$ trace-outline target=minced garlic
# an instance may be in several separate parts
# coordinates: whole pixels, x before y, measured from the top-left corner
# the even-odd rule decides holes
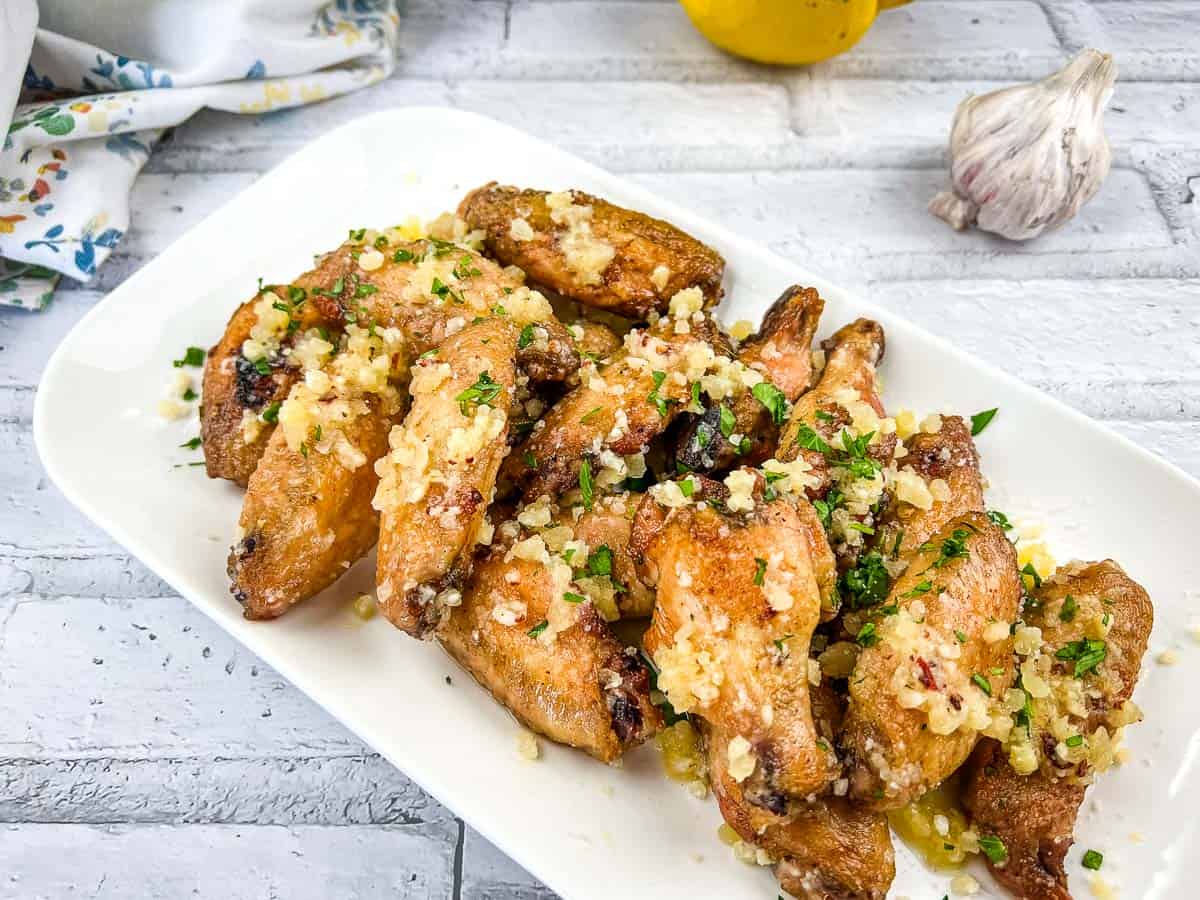
[[[540,755],[540,747],[536,736],[531,732],[525,729],[521,729],[516,736],[516,743],[517,753],[519,757],[527,761],[534,761],[538,759]]]
[[[566,226],[558,241],[566,265],[575,275],[580,284],[587,285],[599,284],[603,272],[616,255],[616,250],[611,243],[594,236],[591,225],[593,206],[575,204],[571,191],[547,194],[546,201],[551,220],[556,224]]]

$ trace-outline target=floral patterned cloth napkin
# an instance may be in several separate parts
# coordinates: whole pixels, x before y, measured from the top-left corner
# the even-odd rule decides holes
[[[41,0],[40,20],[20,95],[0,153],[0,304],[38,309],[48,303],[60,274],[87,282],[120,241],[130,222],[129,193],[133,182],[162,133],[204,107],[240,113],[259,113],[313,102],[384,80],[393,70],[398,21],[394,0],[190,0]],[[0,32],[0,56],[12,50],[8,36]],[[8,111],[0,106],[0,129]]]

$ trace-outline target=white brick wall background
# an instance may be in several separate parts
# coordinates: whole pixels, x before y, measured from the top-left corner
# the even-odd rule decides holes
[[[763,68],[730,59],[702,41],[673,1],[413,0],[404,6],[402,60],[397,78],[364,92],[313,107],[255,118],[203,113],[179,129],[136,184],[133,229],[92,286],[64,289],[46,314],[0,313],[0,860],[0,897],[352,897],[541,898],[551,894],[235,643],[90,525],[47,484],[29,432],[33,397],[45,357],[84,311],[199,219],[311,138],[368,110],[426,103],[478,111],[524,128],[715,218],[816,270],[854,286],[1200,475],[1200,68],[1200,3],[1189,0],[924,0],[885,14],[854,52],[806,71]],[[953,108],[967,93],[1045,75],[1084,45],[1114,51],[1122,74],[1107,121],[1116,164],[1101,193],[1068,228],[1025,247],[952,231],[923,212],[925,201],[942,182],[944,142]]]

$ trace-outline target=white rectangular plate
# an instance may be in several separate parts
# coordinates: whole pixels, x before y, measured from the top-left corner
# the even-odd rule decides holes
[[[483,834],[566,898],[761,898],[775,896],[771,874],[738,863],[717,839],[718,812],[663,777],[654,747],[643,747],[615,769],[563,748],[544,745],[542,760],[530,763],[517,757],[515,722],[431,643],[414,642],[379,619],[361,625],[349,612],[347,598],[372,586],[370,562],[360,563],[341,583],[274,623],[248,623],[229,594],[224,562],[241,504],[237,489],[177,463],[196,459],[177,446],[196,432],[194,421],[165,425],[154,410],[185,346],[214,344],[236,304],[252,294],[256,279],[283,283],[310,267],[313,253],[335,247],[352,227],[381,226],[454,208],[465,190],[490,180],[553,189],[576,187],[669,220],[715,247],[728,259],[723,319],[758,318],[771,300],[792,282],[816,286],[826,299],[825,333],[860,314],[878,319],[887,329],[886,400],[893,409],[1001,411],[979,440],[994,504],[1014,517],[1045,522],[1058,559],[1115,557],[1151,591],[1158,623],[1137,696],[1148,721],[1129,730],[1133,761],[1100,780],[1086,802],[1070,867],[1078,896],[1086,891],[1078,859],[1089,846],[1105,852],[1104,875],[1134,897],[1185,897],[1184,869],[1198,856],[1196,755],[1200,748],[1200,649],[1183,649],[1179,666],[1155,666],[1153,651],[1180,642],[1200,607],[1186,592],[1200,585],[1200,554],[1194,552],[1200,484],[1145,451],[899,318],[676,206],[528,135],[473,114],[411,107],[359,119],[309,145],[188,233],[95,307],[70,334],[48,364],[35,407],[34,432],[45,467],[64,494],[165,580]],[[894,896],[939,897],[950,876],[928,871],[900,846]]]

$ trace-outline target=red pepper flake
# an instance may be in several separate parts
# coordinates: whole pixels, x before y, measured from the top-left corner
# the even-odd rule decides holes
[[[930,690],[938,690],[937,680],[929,663],[919,656],[916,661],[920,669],[920,675],[919,679],[922,685]]]

